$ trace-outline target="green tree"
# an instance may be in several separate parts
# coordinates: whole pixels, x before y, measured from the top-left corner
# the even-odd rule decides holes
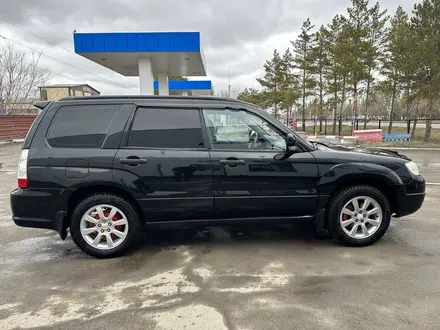
[[[343,109],[345,102],[347,79],[349,72],[349,65],[346,57],[348,44],[345,31],[346,25],[346,18],[340,15],[336,15],[326,29],[327,31],[328,48],[329,56],[329,66],[326,73],[327,87],[327,92],[330,97],[329,103],[331,104],[333,115],[333,134],[336,134],[336,126],[337,118],[342,116]],[[338,106],[341,103],[340,111],[338,111]]]
[[[391,96],[391,104],[390,108],[388,134],[391,133],[396,102],[396,97],[398,97],[401,91],[402,85],[409,74],[409,64],[414,50],[412,44],[413,40],[410,29],[408,16],[402,8],[399,6],[394,16],[391,20],[391,26],[386,35],[387,39],[386,50],[382,59],[383,65],[382,73],[387,79],[381,83],[381,90]]]
[[[284,70],[285,66],[284,66],[282,58],[277,50],[274,50],[273,55],[271,59],[266,61],[264,65],[264,76],[261,78],[257,78],[257,80],[263,88],[264,95],[265,101],[265,106],[269,107],[273,107],[274,111],[275,117],[278,118],[278,114],[279,106],[282,101],[283,94],[282,92],[285,76]]]
[[[418,86],[421,94],[426,100],[428,105],[426,116],[426,128],[424,138],[425,143],[430,139],[432,126],[432,119],[435,115],[437,104],[439,99],[440,79],[440,1],[436,0],[425,0],[421,3],[414,4],[413,15],[411,19],[411,25],[415,38],[412,40],[415,46],[413,54],[417,68],[417,75],[416,83]]]
[[[369,37],[370,11],[368,5],[368,0],[352,0],[352,7],[347,8],[347,17],[345,27],[343,32],[347,43],[346,63],[349,73],[349,82],[353,96],[354,101],[353,106],[353,111],[356,116],[357,114],[358,97],[360,86],[360,84],[368,78],[368,68],[366,62],[369,46]]]
[[[294,70],[294,61],[293,56],[289,48],[284,52],[282,59],[282,66],[283,78],[281,88],[281,107],[286,115],[286,124],[288,124],[292,116],[293,108],[300,96],[298,88],[298,77]]]
[[[263,93],[260,91],[254,88],[245,88],[243,91],[238,94],[237,99],[242,101],[257,105],[258,106],[263,107],[265,106],[263,98]]]
[[[303,131],[305,131],[305,121],[306,101],[308,96],[313,95],[312,91],[315,85],[312,72],[311,53],[313,48],[314,34],[312,31],[314,27],[311,23],[309,18],[302,23],[301,32],[296,40],[291,42],[295,56],[294,60],[296,68],[300,71],[299,80],[299,87],[301,91],[302,103],[302,117],[303,121],[302,126]]]
[[[315,76],[317,92],[319,98],[318,111],[319,116],[322,116],[324,113],[324,98],[326,94],[327,89],[327,85],[326,74],[328,72],[330,64],[329,43],[328,36],[329,34],[327,30],[324,26],[320,26],[322,27],[316,32],[313,47],[311,51],[311,55],[312,71]]]
[[[367,47],[366,59],[367,73],[366,98],[365,99],[365,118],[368,118],[368,110],[370,103],[370,96],[371,88],[375,81],[374,76],[376,72],[380,69],[381,57],[384,52],[386,41],[386,36],[385,25],[388,21],[390,16],[386,15],[387,10],[381,10],[379,3],[376,3],[373,7],[369,9],[369,17]],[[367,121],[366,119],[364,122],[364,129],[366,129]]]

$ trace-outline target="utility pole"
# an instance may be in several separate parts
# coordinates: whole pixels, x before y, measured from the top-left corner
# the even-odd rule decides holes
[[[358,97],[357,92],[354,96],[353,114],[353,118],[354,118],[352,122],[353,123],[352,132],[352,136],[354,136],[355,127],[357,119],[357,113],[358,101]]]
[[[318,135],[317,132],[317,125],[318,109],[318,101],[316,98],[314,101],[315,110],[314,127],[314,134],[317,135]]]
[[[228,66],[228,96],[230,99],[231,95],[231,91],[230,76],[230,71]]]

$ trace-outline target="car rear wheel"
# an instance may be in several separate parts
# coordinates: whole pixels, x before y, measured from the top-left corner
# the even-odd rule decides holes
[[[128,250],[138,231],[139,217],[137,212],[129,202],[118,196],[111,194],[95,194],[85,199],[79,203],[73,212],[70,230],[73,241],[86,253],[97,258],[108,258],[122,255]]]
[[[328,211],[328,219],[329,229],[333,237],[342,243],[353,246],[366,246],[374,243],[380,239],[385,233],[389,227],[391,215],[391,208],[388,200],[384,194],[377,189],[366,185],[360,185],[347,188],[335,195],[330,201]]]

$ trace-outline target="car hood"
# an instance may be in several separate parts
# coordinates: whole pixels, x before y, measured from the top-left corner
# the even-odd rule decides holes
[[[318,144],[317,146],[319,150],[330,151],[328,152],[334,151],[345,152],[365,154],[381,156],[385,156],[403,159],[411,161],[411,159],[404,155],[403,155],[396,151],[386,149],[378,148],[367,148],[353,147],[338,145],[326,145]]]

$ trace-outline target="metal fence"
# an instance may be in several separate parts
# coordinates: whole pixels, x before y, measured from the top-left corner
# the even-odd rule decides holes
[[[372,129],[382,129],[384,134],[411,134],[411,139],[421,140],[424,138],[425,134],[427,119],[393,120],[391,127],[390,126],[390,120],[370,120],[365,124],[363,119],[351,120],[343,118],[338,118],[335,123],[333,119],[309,119],[304,121],[300,120],[297,123],[297,131],[303,131],[311,135],[336,135],[343,136],[352,135],[354,130]],[[438,119],[431,119],[431,132],[430,141],[440,141],[440,118]],[[305,128],[302,127],[304,123]]]

